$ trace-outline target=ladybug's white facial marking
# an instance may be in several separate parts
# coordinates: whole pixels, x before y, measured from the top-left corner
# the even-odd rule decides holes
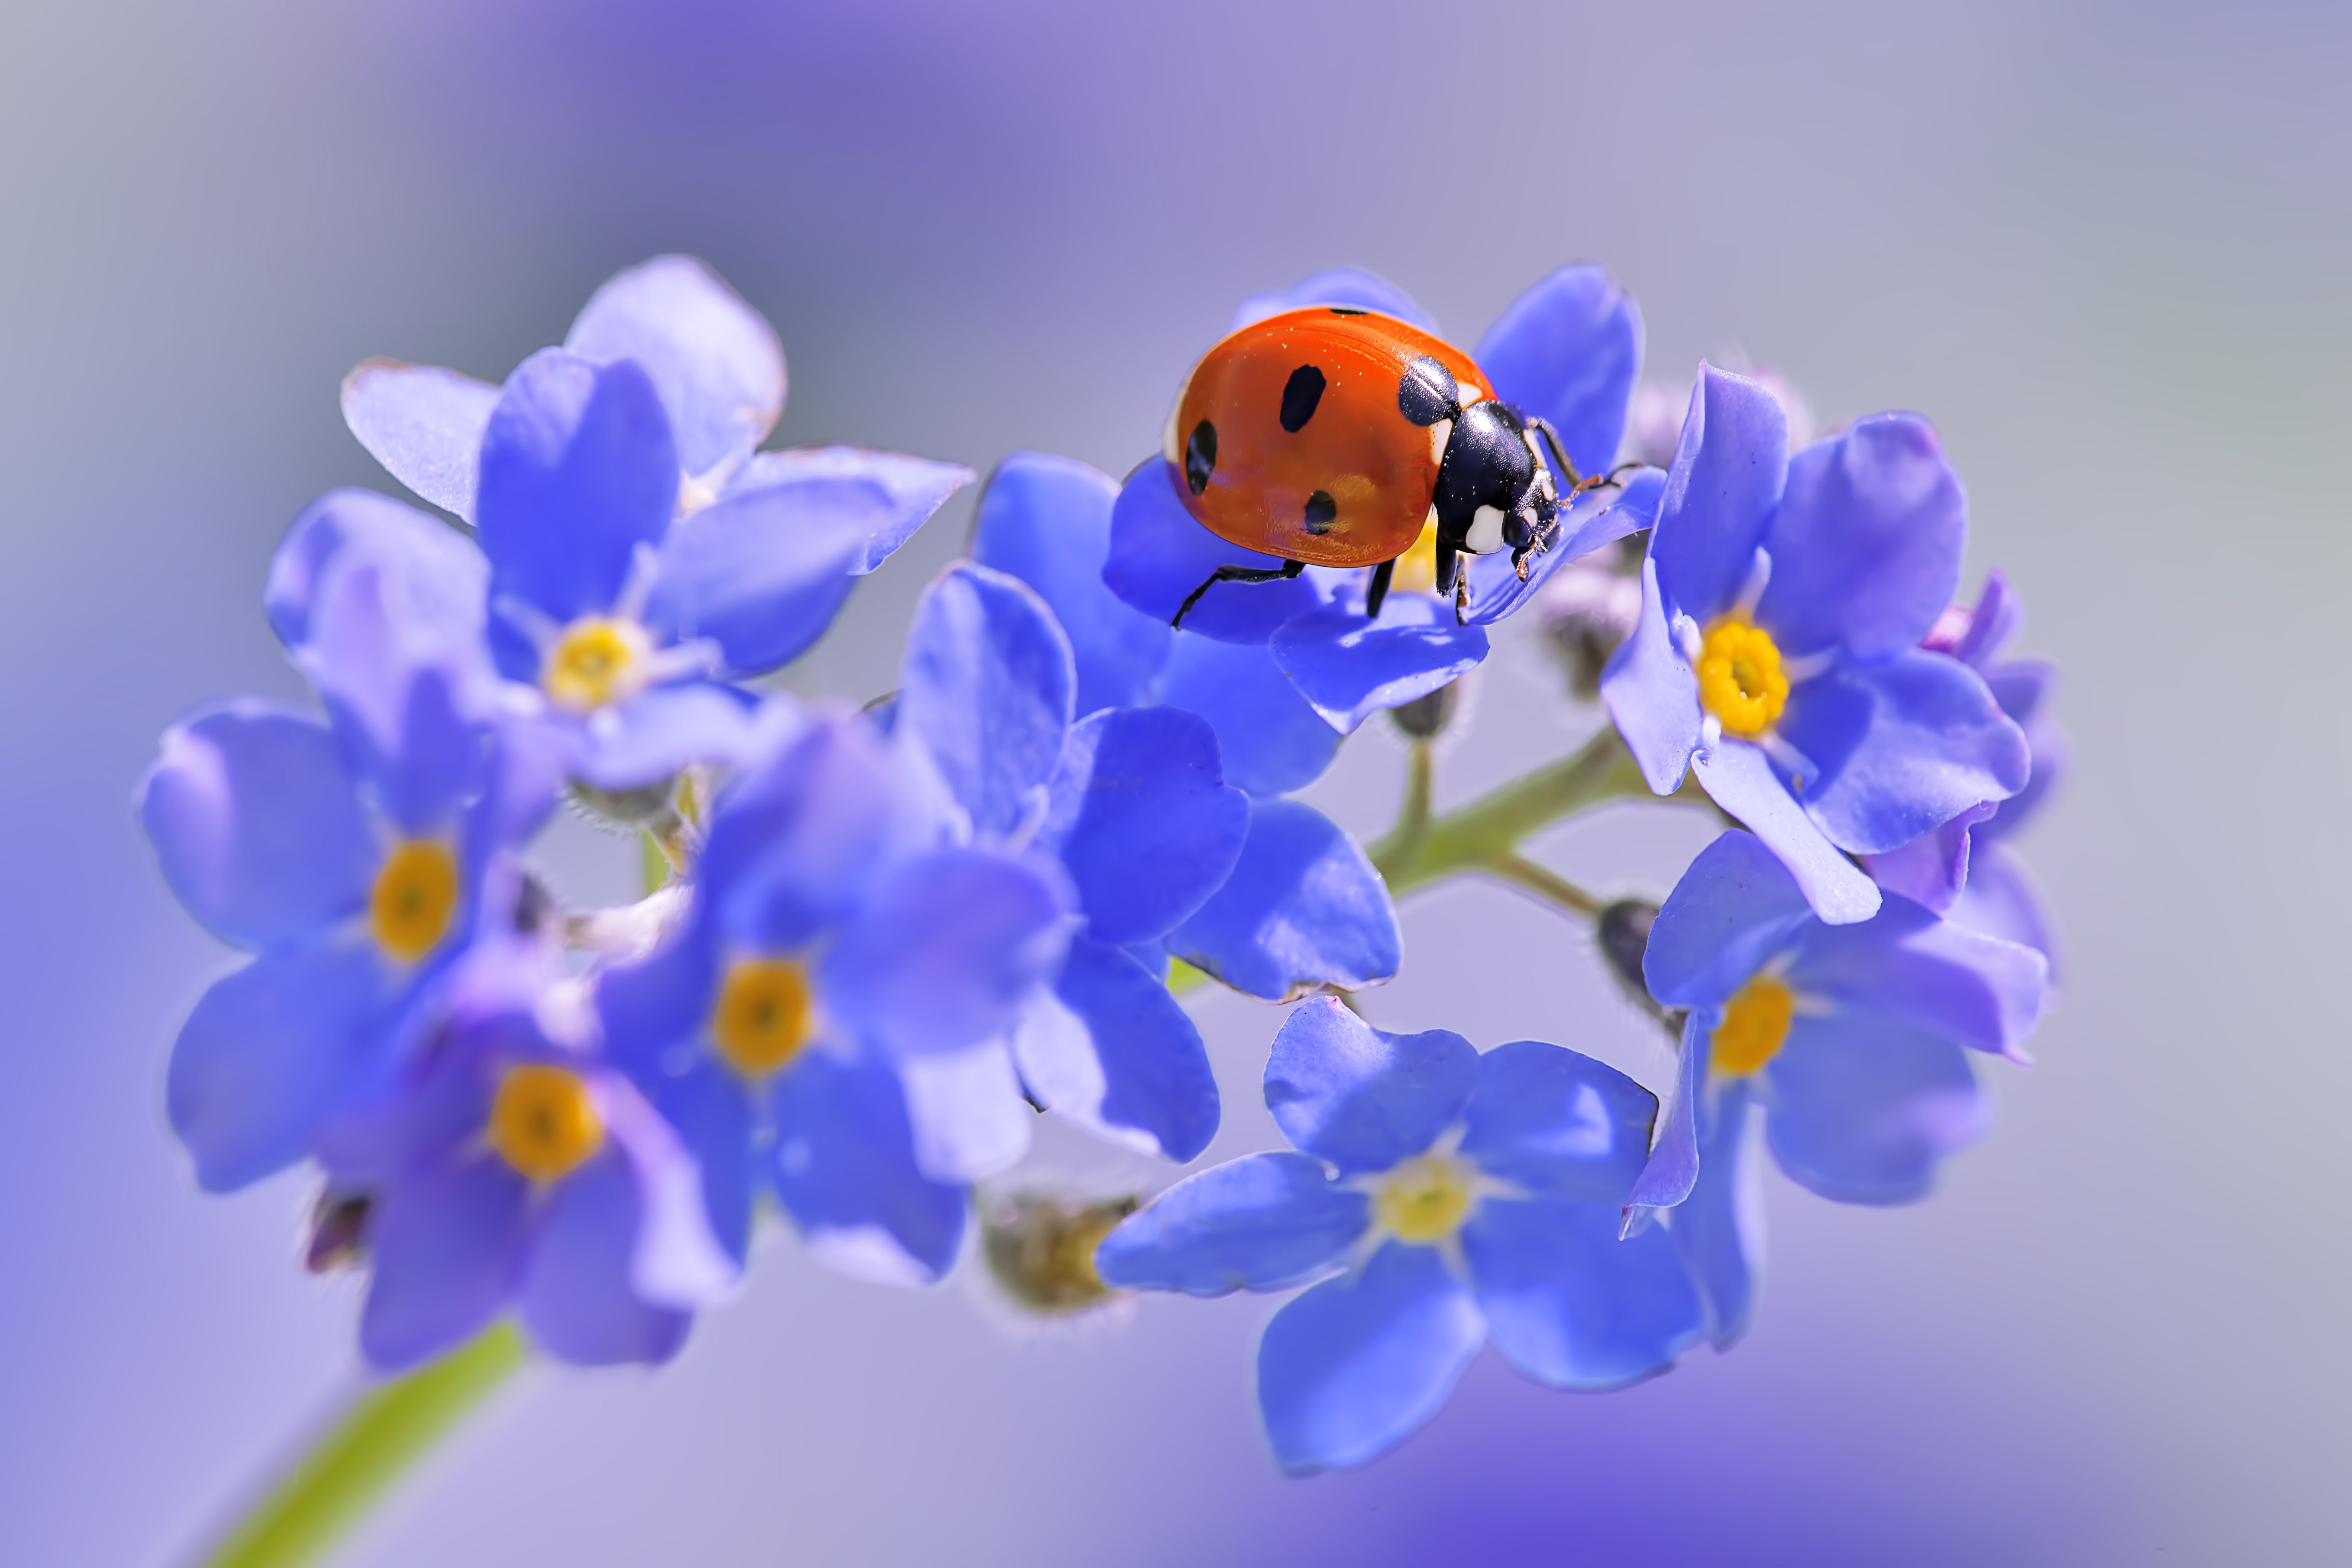
[[[1505,513],[1491,505],[1481,505],[1475,511],[1462,547],[1469,552],[1478,554],[1492,553],[1502,549],[1505,543],[1503,531]]]

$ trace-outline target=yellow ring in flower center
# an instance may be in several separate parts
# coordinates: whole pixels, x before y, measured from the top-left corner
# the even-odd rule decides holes
[[[1717,621],[1706,633],[1697,666],[1700,701],[1705,709],[1717,719],[1726,733],[1750,739],[1768,731],[1782,713],[1790,689],[1778,647],[1769,633],[1748,621],[1728,617]]]
[[[607,617],[585,617],[568,626],[544,658],[541,685],[551,701],[572,711],[586,712],[631,697],[646,683],[646,662],[652,647],[646,630],[635,621]]]
[[[1760,973],[1754,976],[1725,1005],[1724,1016],[1713,1032],[1709,1064],[1714,1071],[1730,1076],[1745,1076],[1758,1072],[1782,1049],[1795,1015],[1795,995],[1789,986],[1775,976]]]
[[[746,1078],[759,1079],[781,1069],[805,1047],[813,1032],[814,995],[805,968],[794,961],[775,959],[742,959],[732,963],[725,975],[709,1024],[718,1054]]]
[[[447,845],[433,838],[399,842],[386,856],[372,889],[369,906],[370,931],[379,947],[399,963],[415,963],[431,952],[446,934],[459,900],[460,880],[455,854]]]
[[[1433,1152],[1407,1162],[1391,1171],[1379,1188],[1375,1199],[1376,1215],[1381,1226],[1405,1242],[1426,1245],[1452,1235],[1466,1217],[1475,1197],[1468,1172],[1454,1159]]]
[[[604,1123],[589,1089],[578,1075],[557,1066],[528,1062],[509,1068],[500,1080],[489,1116],[488,1139],[492,1148],[517,1172],[534,1182],[551,1182],[569,1174],[598,1152],[604,1140]]]

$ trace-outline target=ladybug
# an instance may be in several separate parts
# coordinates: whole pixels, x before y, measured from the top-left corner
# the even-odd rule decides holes
[[[1190,514],[1223,540],[1285,560],[1279,569],[1221,565],[1186,598],[1171,623],[1177,626],[1210,587],[1220,582],[1258,582],[1297,576],[1307,564],[1376,568],[1367,595],[1367,615],[1377,618],[1400,558],[1433,528],[1436,591],[1454,594],[1458,622],[1466,610],[1467,573],[1457,573],[1457,556],[1508,550],[1523,580],[1531,556],[1557,539],[1561,500],[1536,442],[1540,435],[1573,493],[1605,480],[1580,480],[1551,426],[1491,396],[1491,382],[1465,351],[1386,313],[1322,305],[1284,312],[1234,331],[1213,346],[1187,377],[1167,430],[1164,450],[1171,482]]]

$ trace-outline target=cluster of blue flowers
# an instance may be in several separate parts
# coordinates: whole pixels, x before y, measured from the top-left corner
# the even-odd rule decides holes
[[[1987,1120],[1969,1051],[2021,1059],[2048,982],[2049,923],[2007,839],[2045,795],[2060,759],[2046,665],[2002,657],[2021,616],[2003,579],[1955,605],[1966,523],[1962,489],[1923,419],[1883,414],[1791,452],[1785,404],[1764,383],[1702,365],[1668,468],[1633,465],[1580,495],[1524,577],[1497,554],[1473,562],[1465,614],[1434,594],[1426,538],[1372,619],[1360,570],[1220,584],[1173,630],[1175,609],[1216,566],[1267,563],[1204,531],[1158,455],[1124,480],[1041,453],[1006,458],[980,495],[969,550],[919,600],[894,693],[856,708],[749,685],[809,648],[869,574],[973,476],[958,467],[849,447],[759,451],[784,404],[785,361],[768,324],[697,261],[662,257],[607,282],[567,334],[493,386],[446,370],[370,361],[343,387],[349,426],[391,473],[460,525],[371,491],[330,493],[295,521],[270,569],[266,611],[321,711],[242,700],[198,710],[168,731],[137,805],[167,882],[196,919],[253,958],[205,994],[172,1055],[168,1111],[205,1188],[227,1192],[306,1163],[321,1173],[311,1261],[365,1264],[362,1349],[383,1370],[421,1365],[512,1314],[545,1352],[570,1363],[662,1362],[740,1280],[761,1215],[780,1215],[824,1265],[893,1285],[934,1283],[968,1250],[973,1189],[1016,1166],[1040,1113],[1176,1165],[1197,1158],[1219,1127],[1219,1094],[1199,1032],[1171,988],[1201,976],[1288,1010],[1266,1062],[1265,1100],[1294,1147],[1209,1168],[1045,1251],[1091,1290],[1290,1290],[1260,1344],[1257,1392],[1276,1458],[1294,1474],[1363,1463],[1428,1420],[1482,1343],[1549,1386],[1610,1389],[1661,1373],[1703,1339],[1727,1348],[1751,1319],[1760,1255],[1758,1137],[1795,1182],[1843,1203],[1912,1202]],[[1597,689],[1633,770],[1660,796],[1698,788],[1733,822],[1611,952],[1677,1038],[1678,1075],[1657,1092],[1563,1045],[1380,1031],[1339,1000],[1395,975],[1404,953],[1390,889],[1367,850],[1297,795],[1370,716],[1431,699],[1487,657],[1490,626],[1526,605],[1563,605],[1596,571],[1625,585]],[[1475,349],[1498,396],[1548,420],[1580,471],[1605,474],[1625,443],[1643,340],[1634,304],[1598,268],[1570,267],[1529,289]],[[530,869],[532,839],[564,800],[660,847],[668,880],[625,909],[563,910]],[[1309,303],[1428,318],[1381,279],[1336,271],[1243,305],[1236,325]]]

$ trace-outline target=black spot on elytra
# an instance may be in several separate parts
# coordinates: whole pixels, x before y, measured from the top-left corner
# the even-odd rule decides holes
[[[1336,501],[1328,492],[1318,489],[1309,496],[1305,505],[1304,519],[1307,531],[1311,534],[1319,536],[1328,531],[1336,517]]]
[[[1361,309],[1337,307],[1328,307],[1329,313],[1336,316],[1349,317],[1365,315],[1370,312]]]
[[[1432,356],[1423,355],[1407,366],[1399,384],[1398,402],[1400,409],[1411,423],[1424,427],[1459,414],[1458,391],[1454,376],[1442,362]]]
[[[1286,433],[1296,434],[1307,425],[1316,412],[1327,384],[1325,376],[1317,366],[1309,364],[1297,367],[1286,382],[1279,415],[1280,424]]]
[[[1188,488],[1196,497],[1203,492],[1214,469],[1217,449],[1217,433],[1211,421],[1203,420],[1196,425],[1188,440],[1185,451],[1184,468]]]

